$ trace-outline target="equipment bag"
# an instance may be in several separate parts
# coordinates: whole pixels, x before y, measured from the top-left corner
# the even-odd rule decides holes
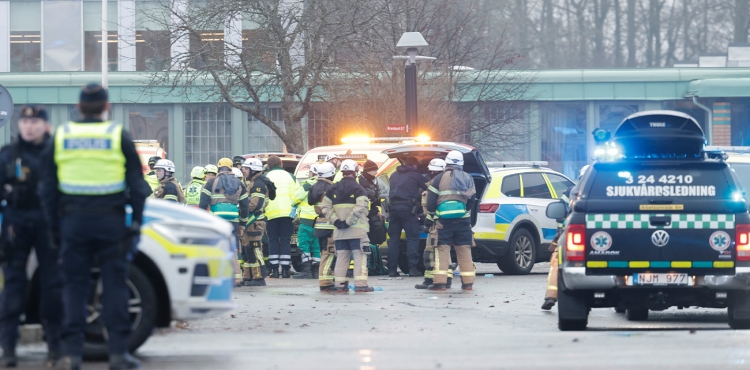
[[[385,242],[387,238],[387,229],[383,220],[378,214],[368,216],[369,229],[368,236],[371,243],[377,246]]]
[[[386,275],[389,273],[388,269],[384,266],[382,257],[378,246],[370,244],[371,252],[368,257],[368,262],[367,260],[368,268],[368,275],[371,276]]]

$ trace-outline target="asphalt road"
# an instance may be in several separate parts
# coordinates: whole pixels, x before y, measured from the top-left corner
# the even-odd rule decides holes
[[[365,294],[321,294],[313,280],[269,279],[266,288],[241,288],[236,290],[237,310],[215,318],[175,324],[173,328],[156,333],[137,353],[147,369],[346,369],[369,370],[403,369],[602,369],[639,368],[644,369],[750,369],[750,331],[733,331],[727,326],[726,310],[692,308],[651,313],[648,322],[632,323],[610,309],[594,309],[590,315],[588,331],[582,332],[559,332],[555,308],[550,312],[540,311],[548,264],[537,265],[533,274],[526,276],[505,276],[494,265],[480,264],[474,291],[465,293],[456,288],[438,294],[412,288],[421,278],[383,280],[371,276],[369,285],[382,287],[384,291]],[[42,345],[27,345],[19,349],[22,369],[39,366],[45,353]],[[105,363],[86,363],[89,369],[106,369]]]

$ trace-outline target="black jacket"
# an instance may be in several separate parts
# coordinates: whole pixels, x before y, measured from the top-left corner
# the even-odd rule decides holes
[[[146,199],[151,193],[151,188],[143,177],[141,161],[134,144],[128,132],[122,129],[121,147],[125,158],[125,170],[126,190],[118,193],[95,196],[71,195],[60,192],[58,187],[57,166],[54,156],[54,138],[50,139],[42,154],[42,173],[39,194],[45,216],[53,230],[59,230],[61,211],[66,206],[74,206],[86,209],[106,208],[115,209],[122,208],[129,203],[133,209],[132,220],[141,223]],[[86,118],[79,123],[103,122],[99,119]]]
[[[389,197],[391,204],[390,209],[411,209],[413,206],[421,204],[421,192],[427,189],[425,178],[414,169],[408,166],[402,165],[397,168],[397,171],[392,174],[390,178],[390,188]]]
[[[49,140],[48,134],[42,143],[36,145],[25,141],[19,137],[16,142],[10,144],[0,149],[0,191],[3,200],[7,200],[7,205],[3,212],[6,221],[15,222],[40,222],[44,220],[40,199],[37,194],[41,172],[41,163],[42,153]],[[21,176],[17,177],[17,170],[21,171]],[[21,168],[16,168],[18,163]]]

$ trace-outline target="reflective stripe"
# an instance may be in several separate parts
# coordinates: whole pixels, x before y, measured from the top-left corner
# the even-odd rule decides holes
[[[439,194],[439,190],[431,185],[429,186],[428,187],[428,191],[430,191],[436,194]]]
[[[174,195],[166,195],[162,198],[165,200],[172,200],[177,201],[178,199],[178,197]]]
[[[266,196],[266,195],[262,193],[252,193],[251,196],[252,197],[264,198],[265,200]]]
[[[460,276],[476,276],[475,272],[460,272]]]
[[[59,187],[62,192],[68,194],[77,194],[86,195],[84,194],[96,195],[111,194],[120,192],[124,191],[126,186],[125,182],[120,182],[112,184],[104,185],[92,185],[88,186],[84,185],[74,185],[66,183],[60,183]]]
[[[209,190],[204,188],[202,191],[202,193],[206,194],[207,195],[212,196],[211,190],[210,192]]]

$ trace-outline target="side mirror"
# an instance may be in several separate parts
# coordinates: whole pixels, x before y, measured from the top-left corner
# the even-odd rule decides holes
[[[557,201],[559,202],[554,202],[549,204],[546,209],[546,217],[557,220],[561,220],[566,218],[568,213],[568,207],[566,203],[562,201]]]

